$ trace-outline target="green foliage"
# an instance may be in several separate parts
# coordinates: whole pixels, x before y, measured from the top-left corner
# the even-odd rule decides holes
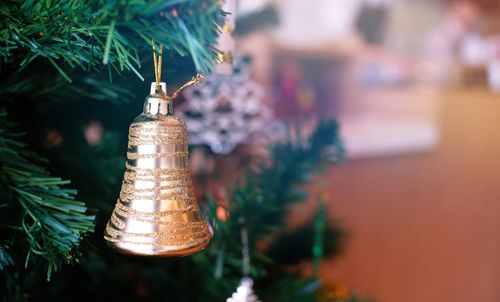
[[[9,267],[14,265],[14,261],[5,249],[6,248],[0,248],[0,271],[7,269]]]
[[[267,287],[272,283],[277,287],[270,291],[263,291],[263,299],[267,301],[313,301],[315,291],[310,281],[299,278],[290,277],[285,278],[286,274],[274,267],[283,267],[283,262],[278,257],[284,253],[272,253],[280,249],[273,244],[288,244],[283,240],[276,240],[279,230],[284,229],[284,219],[290,206],[306,198],[307,194],[303,186],[313,176],[322,172],[322,168],[342,161],[344,154],[342,144],[338,136],[338,124],[332,120],[321,121],[310,136],[304,135],[298,126],[293,132],[289,131],[284,141],[275,144],[270,148],[271,160],[260,163],[257,168],[249,171],[244,178],[236,183],[230,193],[231,198],[228,207],[230,218],[225,221],[218,220],[213,209],[211,213],[217,235],[207,252],[217,265],[215,276],[222,280],[238,274],[242,266],[240,231],[242,227],[247,228],[250,235],[251,275]],[[308,245],[303,243],[302,248],[306,249],[302,259],[310,259],[312,244]],[[270,243],[270,247],[264,251],[256,246],[262,241]],[[332,241],[339,239],[334,237]]]
[[[321,173],[324,168],[332,164],[341,162],[344,157],[344,151],[342,143],[338,135],[338,124],[333,120],[322,120],[318,125],[314,132],[308,137],[303,134],[299,125],[287,132],[287,137],[284,142],[272,146],[270,150],[272,158],[276,159],[273,165],[262,164],[259,169],[251,174],[247,183],[238,190],[235,194],[247,195],[254,191],[257,195],[255,207],[251,205],[248,210],[251,217],[249,221],[253,220],[255,208],[262,211],[260,221],[256,221],[254,232],[261,233],[268,233],[270,228],[274,228],[282,224],[286,213],[282,208],[286,205],[293,204],[306,198],[307,194],[300,185],[310,181],[313,175]],[[271,204],[271,208],[257,206]]]
[[[157,0],[153,1],[139,0],[128,1],[122,0],[62,0],[22,1],[18,0],[4,2],[0,9],[0,56],[7,58],[7,62],[22,70],[37,59],[47,60],[67,81],[72,81],[65,69],[79,67],[84,70],[91,70],[102,64],[108,64],[118,71],[132,71],[142,78],[137,68],[141,67],[140,52],[142,48],[149,48],[152,37],[181,55],[190,55],[199,71],[209,71],[215,59],[215,51],[212,47],[218,34],[214,23],[221,24],[224,17],[215,1]]]
[[[327,219],[325,211],[324,201],[320,201],[314,219],[297,227],[285,231],[281,231],[273,240],[272,246],[266,251],[266,255],[274,259],[275,265],[288,266],[297,264],[306,259],[312,259],[315,276],[318,276],[319,268],[323,256],[327,255],[331,257],[341,253],[341,248],[344,242],[345,234],[343,230],[331,219]]]
[[[319,277],[320,267],[321,261],[324,255],[324,240],[326,219],[325,208],[325,203],[321,198],[318,202],[318,207],[314,224],[314,232],[312,248],[312,261],[314,274]]]
[[[113,174],[122,172],[121,164],[122,154],[117,155],[115,149],[122,149],[121,138],[106,136],[107,145],[91,147],[82,137],[83,116],[90,114],[88,108],[101,109],[98,104],[122,104],[134,98],[134,91],[142,85],[140,69],[146,62],[149,74],[152,38],[163,44],[168,51],[167,62],[174,56],[176,64],[170,64],[169,68],[185,67],[185,61],[190,60],[196,70],[208,72],[215,61],[216,51],[213,47],[218,35],[218,25],[223,24],[224,14],[215,0],[88,0],[25,0],[2,1],[0,12],[0,112],[0,249],[0,269],[11,272],[3,288],[12,293],[18,293],[23,284],[42,271],[48,278],[65,263],[71,263],[80,258],[78,247],[84,236],[94,229],[95,215],[89,215],[85,203],[75,200],[76,190],[66,188],[68,181],[58,177],[51,177],[45,167],[49,166],[51,171],[79,181],[83,175],[87,181],[75,182],[87,202],[97,200],[115,192],[109,188],[118,186]],[[49,129],[61,137],[61,145],[49,150],[44,143]],[[111,204],[94,202],[93,209],[110,208]],[[131,77],[119,77],[126,72],[137,74]],[[36,153],[44,154],[50,161],[40,158]],[[26,135],[19,135],[17,131],[25,131]],[[91,183],[97,190],[90,188]]]
[[[22,143],[16,138],[20,135],[14,132],[14,124],[7,121],[5,111],[0,109],[0,166],[1,170],[0,181],[2,187],[2,200],[14,199],[18,204],[7,203],[3,204],[2,219],[3,227],[11,230],[10,240],[3,242],[10,250],[15,251],[21,250],[26,243],[29,247],[25,256],[26,267],[31,262],[36,261],[40,258],[44,259],[47,267],[47,278],[60,267],[63,262],[69,262],[75,257],[72,253],[74,248],[79,245],[83,235],[93,230],[95,216],[86,214],[87,209],[84,203],[74,200],[75,190],[64,188],[70,182],[59,178],[49,176],[45,169],[32,160],[38,158],[26,149],[26,145]],[[14,211],[19,206],[22,213],[19,221],[12,219]],[[22,232],[23,236],[19,236]]]
[[[267,286],[263,285],[263,289],[261,291],[261,297],[263,301],[277,302],[281,301],[294,302],[317,302],[317,291],[321,284],[319,280],[286,276]]]

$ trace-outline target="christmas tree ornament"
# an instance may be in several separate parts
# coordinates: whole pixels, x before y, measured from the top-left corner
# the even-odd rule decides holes
[[[214,73],[205,78],[203,85],[187,89],[184,94],[186,100],[183,104],[180,115],[186,120],[191,139],[191,145],[208,145],[214,153],[223,154],[229,154],[236,146],[248,142],[251,138],[260,137],[264,128],[271,123],[273,115],[272,110],[263,102],[264,94],[264,88],[251,79],[250,63],[242,57],[236,57],[234,61],[234,71],[232,76]]]
[[[242,227],[241,226],[240,232],[242,248],[242,268],[244,277],[242,278],[238,287],[231,297],[226,300],[226,302],[261,302],[256,295],[253,290],[253,280],[248,276],[250,272],[250,251],[248,234],[248,230],[244,219],[243,217],[238,220]]]
[[[236,291],[236,292],[233,293],[231,297],[226,300],[226,302],[260,302],[260,301],[253,291],[253,281],[250,277],[246,277],[241,280],[241,281]]]
[[[170,96],[167,95],[166,84],[161,82],[161,48],[158,56],[153,42],[156,83],[152,83],[150,94],[145,100],[143,113],[134,120],[129,129],[126,169],[119,198],[104,233],[104,238],[112,247],[125,254],[156,256],[182,256],[191,254],[205,248],[212,236],[208,224],[204,221],[194,194],[188,160],[188,135],[186,126],[182,119],[173,115],[173,101],[181,90],[200,81],[200,76],[195,77]]]

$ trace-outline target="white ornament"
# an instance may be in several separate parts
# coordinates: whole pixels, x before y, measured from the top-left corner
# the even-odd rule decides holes
[[[253,291],[253,281],[251,278],[245,277],[240,281],[240,285],[238,287],[236,291],[231,297],[226,300],[226,302],[261,302],[258,298]]]
[[[251,79],[251,73],[250,64],[241,57],[234,57],[234,73],[230,75],[222,75],[214,73],[205,77],[205,82],[201,85],[189,88],[184,93],[186,100],[181,109],[180,115],[186,122],[190,136],[190,142],[194,145],[208,145],[214,153],[229,154],[237,145],[247,142],[251,136],[265,130],[265,126],[271,121],[273,115],[271,109],[263,103],[264,89]]]

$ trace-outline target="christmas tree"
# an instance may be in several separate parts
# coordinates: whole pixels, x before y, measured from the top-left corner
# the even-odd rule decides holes
[[[175,86],[197,72],[209,73],[216,61],[217,51],[214,47],[226,14],[215,0],[154,1],[88,0],[56,0],[22,1],[14,0],[2,3],[0,10],[0,75],[0,218],[0,292],[3,301],[88,300],[116,300],[223,301],[235,291],[242,277],[253,278],[255,282],[249,292],[263,301],[317,301],[321,292],[319,279],[289,272],[290,266],[304,259],[312,259],[317,267],[322,256],[338,250],[339,229],[326,222],[321,199],[313,222],[294,232],[282,232],[289,207],[308,198],[303,185],[329,165],[342,161],[343,151],[335,121],[321,121],[310,135],[303,134],[299,127],[291,127],[285,137],[271,145],[268,159],[258,161],[227,186],[226,202],[221,216],[221,206],[208,196],[204,205],[208,219],[216,234],[205,251],[186,258],[156,259],[131,257],[117,253],[105,246],[102,231],[115,203],[124,169],[127,127],[142,107],[142,98],[153,78],[151,38],[166,46],[168,84]]]

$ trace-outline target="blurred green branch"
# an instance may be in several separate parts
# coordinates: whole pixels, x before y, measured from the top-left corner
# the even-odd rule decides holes
[[[78,246],[83,236],[88,233],[93,231],[95,216],[87,214],[87,209],[84,203],[74,200],[75,190],[63,188],[70,182],[50,175],[38,164],[33,159],[42,160],[26,149],[26,145],[17,140],[20,135],[14,132],[15,124],[8,122],[6,111],[0,108],[0,167],[1,171],[0,178],[1,196],[3,201],[7,199],[15,200],[18,204],[8,203],[2,211],[3,232],[10,233],[10,239],[1,243],[11,250],[19,252],[24,244],[28,244],[29,248],[26,253],[25,266],[40,259],[45,261],[48,280],[54,271],[58,270],[63,262],[71,262],[74,258],[73,249]],[[14,209],[20,207],[22,214],[17,222],[16,216],[12,214]]]
[[[241,221],[245,221],[245,227],[248,228],[251,245],[251,276],[267,279],[278,277],[269,275],[269,268],[279,261],[275,252],[268,255],[267,251],[277,251],[273,244],[284,244],[284,240],[276,240],[277,231],[284,228],[287,211],[292,205],[307,198],[307,194],[303,186],[312,179],[312,176],[318,174],[331,165],[341,162],[344,158],[344,150],[338,134],[338,124],[333,120],[322,120],[317,126],[311,135],[305,135],[299,126],[295,128],[290,128],[285,139],[270,146],[270,161],[262,161],[256,169],[252,169],[247,172],[244,178],[235,183],[233,188],[229,195],[231,197],[227,206],[230,214],[228,220],[220,220],[216,214],[216,206],[211,207],[210,215],[215,223],[216,235],[207,252],[215,259],[217,276],[232,276],[241,272],[241,246],[240,237]],[[285,282],[284,275],[279,275],[283,288],[263,291],[267,301],[313,301],[315,290],[319,284],[299,278],[288,277],[289,282]],[[311,240],[311,246],[305,246],[306,252],[301,254],[306,255],[305,259],[311,259],[311,249],[314,244],[318,250],[318,244],[323,244],[317,240]],[[265,250],[259,249],[257,245],[263,241],[269,242],[270,246]],[[321,207],[317,215],[321,218],[324,214]],[[326,232],[326,226],[321,226],[322,230]],[[261,281],[271,285],[272,282]],[[338,236],[329,240],[337,240]],[[266,255],[275,256],[271,258]]]

